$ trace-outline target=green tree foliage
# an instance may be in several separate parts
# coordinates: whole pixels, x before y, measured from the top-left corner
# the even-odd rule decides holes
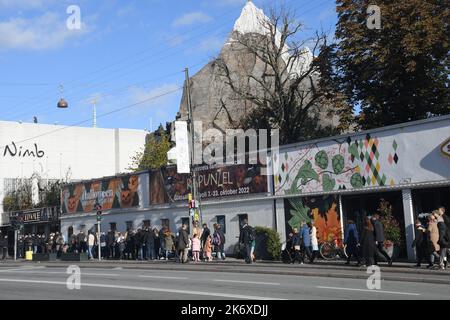
[[[170,150],[171,146],[169,135],[161,125],[156,132],[147,135],[146,139],[146,143],[143,151],[137,152],[132,158],[132,163],[129,169],[133,171],[138,171],[152,169],[157,169],[163,166],[167,165],[168,160],[167,157],[167,152]]]
[[[366,129],[426,118],[432,116],[450,113],[449,105],[449,41],[449,29],[448,24],[450,12],[447,1],[431,0],[379,0],[375,2],[367,0],[337,0],[338,21],[336,31],[337,38],[334,77],[339,84],[340,91],[350,98],[350,104],[361,106],[361,113],[358,119],[361,128]],[[376,4],[381,9],[381,29],[371,29],[367,28],[368,5]]]

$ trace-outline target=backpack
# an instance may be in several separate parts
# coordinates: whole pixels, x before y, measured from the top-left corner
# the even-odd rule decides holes
[[[213,239],[212,244],[216,246],[219,246],[221,244],[221,240],[220,235],[217,231],[213,236]]]
[[[247,226],[247,230],[249,241],[252,242],[256,240],[256,237],[254,229],[250,226]]]

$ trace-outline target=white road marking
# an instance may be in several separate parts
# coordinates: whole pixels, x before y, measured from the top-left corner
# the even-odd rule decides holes
[[[148,278],[165,279],[180,279],[185,280],[189,278],[185,277],[178,277],[162,276],[152,276],[144,275],[140,275],[138,276],[144,278]]]
[[[0,269],[0,272],[5,272],[5,273],[9,272],[24,271],[39,269],[41,269],[45,268],[45,266],[33,267],[35,266],[31,266],[29,267],[22,267],[10,269]]]
[[[238,283],[255,284],[272,285],[280,285],[280,283],[266,282],[247,281],[235,280],[216,279],[215,279],[212,281],[221,282],[225,282]]]
[[[269,297],[253,296],[224,293],[216,292],[205,292],[189,290],[165,289],[160,288],[142,287],[131,286],[113,285],[102,284],[86,283],[82,283],[81,286],[84,287],[110,288],[117,289],[131,290],[146,291],[184,294],[192,296],[192,295],[209,296],[231,298],[241,299],[256,300],[286,300],[284,299]],[[23,283],[46,284],[61,285],[66,286],[66,282],[36,280],[9,279],[1,279],[0,277],[0,282],[12,282]]]
[[[349,288],[335,287],[317,286],[317,288],[324,289],[340,290],[355,291],[359,291],[375,293],[382,293],[393,294],[406,295],[418,296],[422,295],[417,293],[399,292],[391,291],[375,290],[363,289]]]
[[[25,270],[21,269],[23,270],[10,270],[8,271],[12,273],[35,274],[62,274],[67,275],[67,273],[63,271],[35,271],[32,269]],[[81,271],[81,276],[119,276],[119,274],[98,273],[88,273]]]

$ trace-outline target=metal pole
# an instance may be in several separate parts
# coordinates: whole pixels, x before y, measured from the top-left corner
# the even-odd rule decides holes
[[[190,134],[191,141],[190,156],[191,160],[190,163],[192,175],[193,197],[194,203],[197,204],[197,180],[195,168],[194,163],[194,145],[195,141],[194,136],[194,126],[192,104],[191,106],[190,86],[189,71],[187,67],[185,70],[186,86],[187,108],[188,122]],[[193,232],[192,222],[193,218],[189,213],[189,220],[190,225],[189,227],[191,237]],[[200,205],[198,209],[200,214],[200,224],[202,223]],[[194,214],[196,208],[194,206]]]
[[[101,239],[100,241],[101,237],[101,228],[100,230],[101,221],[98,221],[98,236],[97,240],[98,246],[98,260],[101,261]]]
[[[17,237],[18,239],[17,234],[17,230],[14,230],[14,260],[17,260]]]

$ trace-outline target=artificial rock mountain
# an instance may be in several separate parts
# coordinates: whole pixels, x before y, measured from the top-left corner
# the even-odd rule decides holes
[[[249,74],[259,78],[264,74],[265,64],[253,54],[243,49],[243,45],[237,42],[238,37],[256,37],[267,36],[267,29],[265,25],[270,19],[250,1],[248,0],[228,39],[224,45],[217,59],[212,60],[198,72],[190,78],[191,94],[191,100],[193,112],[193,120],[202,121],[204,130],[210,128],[216,128],[223,132],[227,129],[240,128],[240,121],[257,106],[237,96],[226,82],[223,71],[218,62],[222,61],[228,67],[231,76],[240,86],[253,85],[249,80]],[[336,117],[329,117],[327,106],[318,106],[310,110],[311,114],[316,115],[319,120],[319,126],[329,126],[337,123]],[[313,58],[310,50],[306,49],[301,60],[291,67],[291,72],[301,73],[308,68]],[[187,98],[185,89],[182,96],[179,113],[179,120],[187,120]],[[283,60],[287,61],[289,57],[287,51],[283,56]],[[317,81],[318,75],[314,75]]]

